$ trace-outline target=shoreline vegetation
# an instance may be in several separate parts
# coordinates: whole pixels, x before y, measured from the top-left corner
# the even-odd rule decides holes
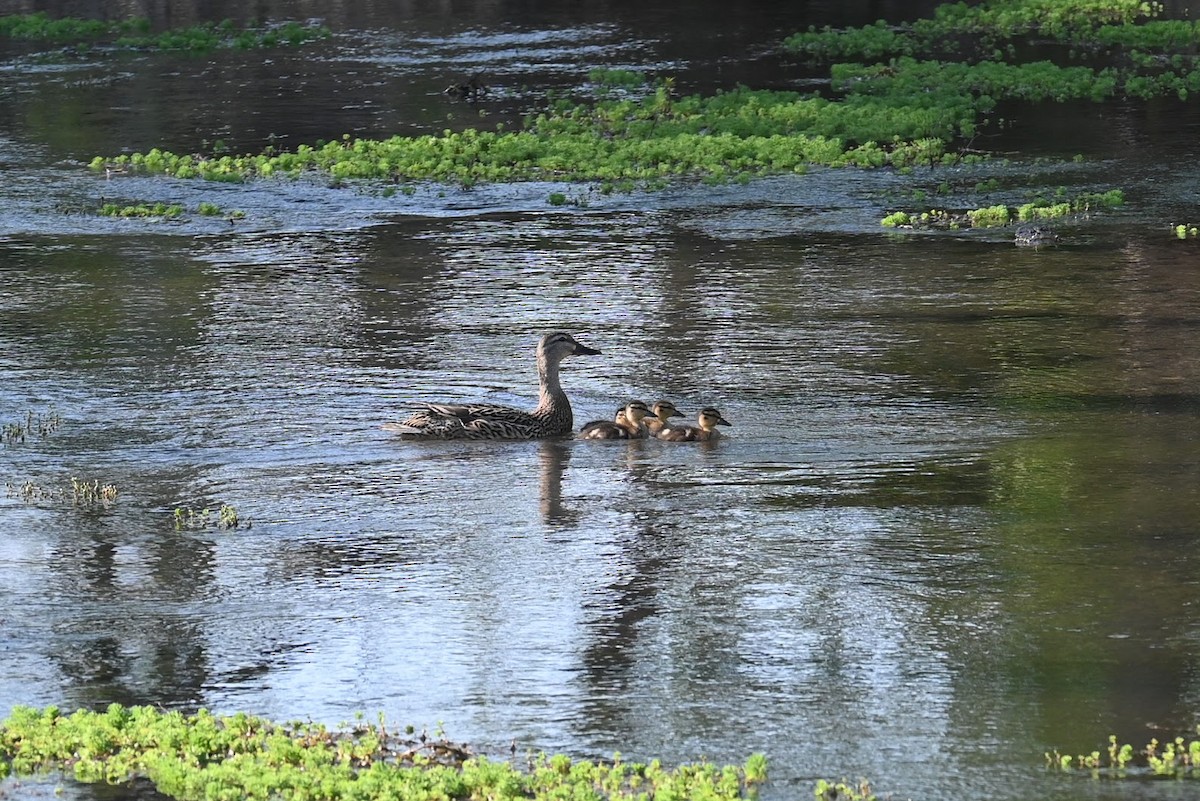
[[[199,52],[225,48],[250,49],[297,45],[331,36],[331,31],[327,27],[290,21],[274,25],[240,27],[228,19],[218,23],[203,23],[185,28],[154,32],[149,18],[137,17],[116,21],[108,21],[73,18],[53,19],[43,12],[0,16],[0,39],[46,43],[73,48],[77,52],[89,52],[100,47],[113,50],[177,50]]]
[[[216,715],[202,708],[194,714],[112,703],[103,711],[80,710],[67,715],[54,705],[41,709],[18,706],[0,724],[0,779],[47,776],[87,783],[151,782],[159,793],[185,801],[289,798],[293,801],[352,799],[379,801],[448,801],[452,799],[626,801],[664,800],[733,801],[757,798],[760,786],[767,781],[767,757],[752,753],[741,766],[701,762],[665,768],[660,761],[629,762],[616,753],[610,761],[577,760],[565,755],[518,754],[514,742],[508,758],[498,762],[447,739],[441,731],[417,733],[413,727],[390,728],[381,715],[375,723],[362,717],[333,729],[314,722],[277,723],[248,714]],[[1078,755],[1046,752],[1046,769],[1067,773],[1089,773],[1094,780],[1118,780],[1151,777],[1200,780],[1200,729],[1192,737],[1150,742],[1138,751],[1110,735],[1106,749]],[[876,801],[869,780],[816,780],[812,795],[823,801]]]
[[[880,22],[857,29],[812,29],[789,36],[780,46],[799,60],[830,66],[827,92],[762,90],[739,86],[707,96],[678,96],[673,77],[649,78],[632,70],[592,70],[573,97],[552,97],[515,130],[471,128],[428,135],[369,138],[345,134],[337,140],[248,154],[183,154],[164,149],[93,158],[90,168],[111,175],[125,172],[233,182],[276,177],[325,176],[335,181],[376,180],[407,188],[422,182],[457,184],[466,188],[482,183],[546,181],[596,184],[601,193],[662,189],[674,180],[717,184],[828,167],[889,168],[912,174],[916,169],[990,163],[990,155],[974,147],[980,135],[1020,123],[997,115],[998,104],[1130,101],[1191,97],[1200,87],[1200,22],[1157,19],[1161,5],[1137,0],[994,0],[977,5],[944,4],[930,18],[898,26]],[[948,206],[941,209],[911,207],[890,213],[882,225],[905,227],[898,219],[956,219],[970,228],[986,209]],[[1049,202],[1039,219],[1079,213]],[[1030,49],[1054,53],[1054,60],[1021,60]],[[563,205],[564,195],[557,192],[550,205]]]
[[[637,801],[648,798],[729,801],[757,797],[757,787],[766,780],[766,757],[756,753],[740,766],[702,762],[666,768],[657,760],[647,763],[625,762],[618,753],[611,761],[574,760],[564,755],[530,754],[496,762],[440,735],[406,729],[390,730],[382,717],[375,723],[362,720],[334,730],[312,722],[280,724],[246,714],[214,715],[203,709],[192,715],[113,703],[103,712],[80,710],[68,715],[55,708],[17,707],[0,725],[0,778],[44,775],[53,771],[80,782],[119,784],[139,779],[151,782],[157,791],[177,799],[262,800],[286,797],[294,801],[344,799],[411,801],[565,799],[588,801]]]

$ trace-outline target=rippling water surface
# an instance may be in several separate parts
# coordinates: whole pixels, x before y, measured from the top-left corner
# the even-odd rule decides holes
[[[340,722],[359,712],[435,728],[497,755],[517,748],[670,760],[771,758],[770,801],[809,797],[814,779],[865,776],[896,798],[1183,798],[1190,783],[1103,783],[1044,772],[1044,750],[1092,751],[1112,732],[1137,743],[1190,730],[1200,709],[1199,535],[1200,254],[1164,225],[1196,211],[1196,170],[1156,168],[1165,151],[1194,155],[1194,109],[1179,107],[1168,126],[1145,110],[1113,110],[1094,159],[1066,166],[1014,162],[1013,176],[1042,171],[1072,187],[1126,186],[1127,209],[1072,222],[1058,248],[1016,249],[1006,232],[894,236],[877,223],[915,176],[826,171],[735,186],[587,198],[584,206],[549,207],[550,185],[442,188],[391,197],[374,187],[265,182],[239,186],[92,176],[77,163],[97,153],[206,136],[176,103],[91,97],[85,76],[114,91],[140,80],[203,102],[187,74],[229,83],[219,55],[154,79],[138,59],[54,70],[13,61],[0,89],[13,112],[0,131],[1,423],[56,411],[62,426],[0,450],[0,710],[19,704],[96,707],[115,701]],[[437,93],[446,52],[474,51],[514,73],[562,76],[566,63],[672,64],[710,80],[733,56],[686,60],[684,45],[621,14],[564,25],[414,17],[400,29],[357,19],[309,66],[316,104],[350,65],[364,77],[348,91],[377,99],[397,75],[427,82],[389,109],[428,105],[428,118],[472,114]],[[734,423],[726,439],[710,445],[631,442],[402,443],[378,427],[424,399],[535,403],[534,344],[548,330],[567,329],[604,354],[566,361],[563,378],[580,424],[631,398],[670,398],[689,414],[712,403]],[[113,193],[245,209],[246,220],[155,223],[101,219],[82,210]],[[236,136],[306,137],[327,120],[212,93]],[[71,478],[117,485],[119,499],[104,509],[21,495],[23,484],[69,492]],[[172,511],[234,505],[248,526],[177,531]],[[41,117],[65,92],[79,114],[55,141]],[[1121,131],[1164,149],[1117,154]],[[350,100],[336,130],[371,126]],[[111,797],[105,789],[69,786],[73,798]],[[928,180],[977,181],[966,168]],[[501,76],[511,100],[527,90]]]

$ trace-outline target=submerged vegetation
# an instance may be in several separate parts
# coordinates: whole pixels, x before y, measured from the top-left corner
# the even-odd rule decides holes
[[[240,27],[230,20],[214,23],[203,23],[185,28],[154,32],[148,19],[139,17],[116,21],[91,20],[74,18],[51,19],[45,12],[0,16],[0,38],[45,42],[82,47],[101,44],[118,49],[205,51],[222,48],[249,49],[299,45],[312,40],[326,38],[332,34],[325,26],[287,22],[278,25],[257,27]]]
[[[314,723],[279,724],[244,714],[217,716],[203,710],[193,715],[112,704],[103,713],[81,710],[66,716],[56,708],[16,707],[0,725],[0,777],[60,770],[82,782],[123,783],[135,777],[147,777],[159,792],[178,799],[402,799],[406,801],[445,801],[449,799],[586,799],[590,801],[632,801],[646,798],[730,801],[756,795],[756,787],[766,779],[766,759],[761,755],[751,756],[744,765],[685,764],[670,770],[657,761],[642,763],[624,762],[617,754],[611,762],[576,761],[564,756],[530,755],[521,768],[511,762],[495,762],[440,737],[389,730],[382,719],[376,724],[363,721],[335,731]]]
[[[28,437],[36,436],[41,439],[47,437],[61,426],[62,418],[52,406],[43,413],[30,410],[21,418],[13,422],[3,424],[0,428],[0,443],[9,444],[24,443]]]

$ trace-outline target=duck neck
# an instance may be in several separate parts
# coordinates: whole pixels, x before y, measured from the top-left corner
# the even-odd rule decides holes
[[[565,408],[570,415],[570,407],[569,402],[561,387],[559,376],[559,363],[549,361],[539,354],[538,367],[540,392],[538,405],[535,413],[548,414],[553,411]]]

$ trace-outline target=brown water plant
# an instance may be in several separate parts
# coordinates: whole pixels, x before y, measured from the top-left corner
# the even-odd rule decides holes
[[[0,427],[0,441],[6,444],[19,443],[24,443],[29,436],[36,436],[40,438],[45,438],[59,428],[62,422],[61,416],[51,407],[44,413],[28,411],[23,418],[11,423],[6,423]]]
[[[241,519],[235,507],[222,503],[215,515],[210,507],[199,510],[188,507],[180,507],[175,509],[173,515],[176,530],[203,530],[211,527],[221,529],[251,528],[250,523]]]
[[[102,483],[97,478],[91,481],[81,480],[72,476],[69,487],[57,486],[44,486],[28,480],[17,486],[6,482],[6,494],[10,497],[15,497],[23,501],[32,503],[45,501],[70,504],[83,508],[101,507],[106,508],[115,503],[119,494],[117,486],[112,483]]]

